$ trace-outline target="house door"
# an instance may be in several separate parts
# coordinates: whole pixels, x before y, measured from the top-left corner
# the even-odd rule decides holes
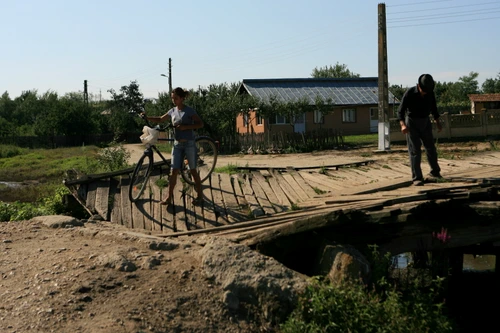
[[[373,107],[371,108],[370,109],[370,131],[371,133],[375,133],[378,132],[378,108]]]
[[[302,133],[305,132],[305,113],[301,114],[303,115],[297,116],[296,115],[294,126],[294,132],[298,133]]]

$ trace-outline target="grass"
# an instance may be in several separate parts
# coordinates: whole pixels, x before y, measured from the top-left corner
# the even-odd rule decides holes
[[[52,195],[62,184],[68,170],[77,170],[86,174],[94,173],[105,172],[106,163],[103,159],[107,158],[103,153],[105,149],[93,146],[51,149],[32,149],[18,148],[6,145],[0,145],[0,180],[12,182],[22,182],[33,181],[33,185],[25,186],[19,188],[15,188],[4,186],[0,187],[0,201],[11,202],[19,201],[22,202],[35,202],[44,197]],[[126,157],[119,154],[123,152],[118,148],[114,148],[110,155],[113,157],[119,155],[121,158]]]
[[[372,134],[360,135],[355,135],[345,136],[344,139],[344,143],[349,146],[368,146],[377,145],[378,140],[378,136],[377,132]]]
[[[240,170],[239,170],[237,165],[231,164],[227,164],[226,166],[218,167],[217,166],[214,170],[214,172],[219,173],[226,173],[231,175],[234,174],[240,173]]]

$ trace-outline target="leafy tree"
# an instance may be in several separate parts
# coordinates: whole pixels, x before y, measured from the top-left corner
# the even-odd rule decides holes
[[[16,105],[14,101],[10,99],[8,92],[4,92],[0,98],[0,135],[11,135],[15,134],[16,128],[15,124],[12,122],[13,118],[14,110],[15,112]]]
[[[408,87],[404,87],[404,89],[402,85],[392,85],[389,87],[389,91],[399,100],[401,100],[405,92],[407,91]]]
[[[482,89],[483,93],[500,93],[500,74],[499,72],[496,79],[490,78],[486,79],[482,85]]]
[[[119,94],[112,89],[107,91],[112,95],[112,99],[109,103],[109,108],[110,112],[109,117],[109,128],[114,132],[115,141],[120,141],[122,135],[128,131],[137,129],[137,124],[134,118],[130,114],[130,112],[141,112],[144,99],[143,95],[139,90],[139,86],[136,81],[132,81],[128,86],[121,86]]]
[[[334,66],[326,66],[319,68],[314,68],[311,74],[311,77],[316,78],[356,78],[360,77],[360,74],[354,73],[348,69],[346,64],[341,64],[340,65],[338,61]]]
[[[479,93],[479,90],[477,78],[480,74],[476,72],[470,72],[468,76],[464,76],[460,77],[456,85],[456,89],[459,95],[457,99],[460,101],[469,101],[467,94],[475,94]]]
[[[204,130],[211,136],[215,138],[219,138],[223,136],[231,136],[236,134],[236,117],[244,110],[255,108],[258,103],[256,99],[248,95],[244,95],[238,94],[238,89],[241,83],[235,83],[229,84],[226,83],[222,84],[213,84],[203,89],[199,88],[198,91],[191,91],[191,95],[186,102],[197,110],[205,124]]]
[[[38,111],[38,103],[37,90],[31,91],[23,91],[21,95],[14,100],[16,108],[12,115],[12,120],[15,124],[22,125],[32,126],[35,122],[37,117]]]
[[[59,131],[58,120],[59,113],[64,113],[59,111],[58,94],[50,91],[44,94],[38,101],[37,106],[38,111],[35,122],[34,131],[36,135],[41,136],[54,136],[60,134]]]

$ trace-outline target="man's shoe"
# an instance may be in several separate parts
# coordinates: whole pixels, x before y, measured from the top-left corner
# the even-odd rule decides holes
[[[414,180],[413,182],[413,186],[422,186],[424,185],[424,181],[422,180]]]
[[[438,182],[439,180],[443,178],[440,174],[434,175],[436,174],[429,173],[426,178],[425,180],[428,182]]]
[[[440,173],[435,174],[431,173],[429,173],[428,176],[428,178],[432,178],[436,179],[443,178]]]

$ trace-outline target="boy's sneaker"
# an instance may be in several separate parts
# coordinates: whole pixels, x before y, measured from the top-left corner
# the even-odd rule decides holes
[[[413,186],[422,186],[424,185],[424,181],[422,180],[414,180],[413,182]]]

